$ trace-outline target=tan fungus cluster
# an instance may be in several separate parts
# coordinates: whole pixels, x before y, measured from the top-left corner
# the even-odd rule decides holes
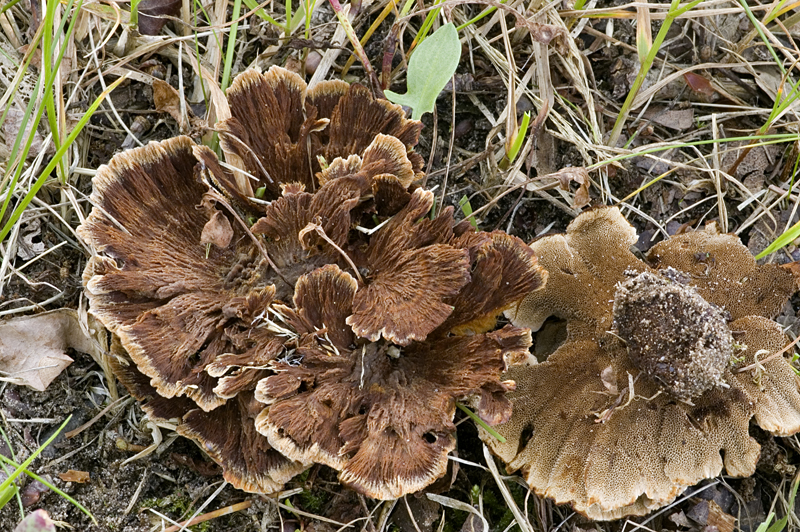
[[[510,421],[496,428],[507,440],[504,444],[484,433],[485,442],[514,470],[521,469],[526,480],[537,493],[568,504],[594,520],[645,514],[670,502],[688,487],[719,474],[724,466],[730,476],[753,475],[761,448],[747,431],[752,418],[762,429],[781,437],[800,431],[800,380],[782,351],[788,340],[773,319],[800,284],[797,265],[759,265],[735,235],[721,234],[712,222],[703,230],[677,235],[653,247],[643,262],[630,251],[637,234],[617,208],[598,208],[579,215],[562,234],[542,237],[530,245],[549,274],[546,287],[527,296],[518,307],[506,313],[514,324],[538,331],[535,351],[547,361],[513,368],[505,375],[517,383],[516,391],[508,395],[515,407]],[[566,323],[566,332],[558,333],[560,323]]]
[[[249,70],[237,78],[227,93],[233,117],[217,125],[228,164],[222,164],[211,150],[183,136],[119,154],[94,178],[93,211],[78,231],[95,251],[83,278],[92,311],[116,337],[116,374],[154,419],[179,419],[178,432],[195,440],[222,467],[226,480],[247,491],[271,493],[314,462],[338,469],[344,483],[373,498],[393,498],[423,488],[444,473],[448,454],[455,446],[454,402],[465,401],[490,425],[508,420],[512,407],[505,394],[514,384],[500,377],[510,365],[524,359],[531,343],[529,330],[509,325],[496,331],[495,318],[545,282],[532,250],[516,238],[500,233],[475,232],[468,223],[455,223],[451,207],[432,215],[433,194],[414,184],[421,179],[422,158],[413,151],[422,124],[406,119],[400,107],[372,97],[365,87],[326,81],[309,90],[299,76],[274,67],[264,74]]]

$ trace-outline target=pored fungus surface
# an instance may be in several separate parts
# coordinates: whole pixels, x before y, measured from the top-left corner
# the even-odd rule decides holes
[[[422,159],[414,150],[422,124],[405,118],[401,107],[373,98],[365,87],[326,81],[309,90],[301,78],[275,66],[264,74],[249,70],[238,77],[227,92],[232,117],[217,125],[227,164],[222,164],[213,151],[182,136],[119,154],[96,172],[92,201],[96,208],[78,230],[94,251],[83,276],[92,311],[115,337],[114,369],[118,377],[155,420],[178,419],[178,432],[192,439],[222,467],[226,480],[246,491],[271,493],[314,462],[340,470],[340,481],[371,497],[394,498],[424,488],[444,473],[449,452],[455,447],[454,402],[467,402],[490,425],[509,420],[512,407],[505,395],[515,384],[501,375],[528,354],[530,331],[510,325],[497,329],[495,318],[542,285],[546,276],[529,246],[506,234],[478,232],[454,220],[452,207],[433,212],[433,194],[420,186]]]
[[[637,234],[617,208],[598,208],[579,215],[562,234],[542,237],[530,245],[550,274],[545,289],[532,293],[506,314],[514,324],[540,331],[535,340],[544,346],[558,344],[547,337],[552,327],[544,326],[547,318],[567,323],[564,341],[542,362],[512,368],[505,376],[518,384],[509,397],[515,407],[510,421],[495,429],[508,440],[504,444],[484,434],[492,450],[514,470],[519,470],[535,492],[566,504],[593,519],[614,519],[629,515],[643,515],[672,501],[689,486],[720,474],[723,468],[732,476],[753,475],[761,446],[747,433],[751,420],[773,435],[786,436],[800,431],[800,380],[781,350],[788,342],[774,318],[798,287],[797,265],[759,265],[735,235],[721,234],[713,223],[700,230],[676,236],[654,246],[643,262],[630,251]]]

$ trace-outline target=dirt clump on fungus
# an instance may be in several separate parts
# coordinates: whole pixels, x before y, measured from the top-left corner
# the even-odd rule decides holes
[[[614,299],[613,312],[613,329],[626,343],[628,355],[635,366],[663,385],[666,390],[676,398],[688,401],[710,389],[724,384],[723,374],[733,355],[733,338],[722,310],[704,300],[688,283],[687,277],[670,267],[659,273],[644,272],[619,285]]]

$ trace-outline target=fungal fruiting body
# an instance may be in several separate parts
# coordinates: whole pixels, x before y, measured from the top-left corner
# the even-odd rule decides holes
[[[243,490],[270,493],[314,462],[339,469],[342,482],[373,498],[395,498],[427,486],[442,474],[455,441],[454,413],[456,400],[472,403],[481,417],[492,425],[509,419],[512,407],[504,394],[514,386],[500,375],[527,355],[530,331],[510,325],[495,331],[495,318],[545,281],[532,249],[508,234],[477,232],[466,223],[455,223],[452,207],[431,215],[433,194],[415,185],[422,177],[422,158],[413,151],[422,124],[406,119],[400,107],[372,97],[364,87],[326,81],[309,90],[300,77],[275,67],[263,74],[251,70],[238,76],[227,93],[232,117],[217,125],[228,164],[223,165],[212,151],[183,136],[122,153],[96,172],[92,202],[96,207],[78,231],[95,252],[83,275],[92,313],[115,335],[114,372],[154,419],[178,419],[178,432],[194,440],[222,467],[226,479]]]
[[[684,489],[725,470],[732,476],[753,475],[761,447],[747,432],[751,420],[772,434],[784,436],[800,431],[800,382],[786,355],[777,355],[788,342],[779,325],[772,320],[799,286],[796,266],[758,265],[736,236],[719,233],[714,223],[696,232],[676,236],[654,246],[643,262],[628,249],[637,241],[635,231],[616,208],[598,208],[579,215],[562,235],[543,236],[531,245],[549,275],[547,285],[506,313],[513,323],[546,334],[548,317],[566,322],[566,339],[541,363],[512,368],[505,376],[518,384],[509,397],[515,407],[510,421],[495,429],[508,440],[504,444],[484,434],[486,442],[511,470],[519,470],[535,492],[572,506],[592,519],[614,519],[629,515],[643,515],[674,500]]]

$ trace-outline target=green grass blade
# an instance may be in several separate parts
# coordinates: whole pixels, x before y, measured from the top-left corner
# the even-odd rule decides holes
[[[15,170],[10,184],[8,184],[9,191],[3,204],[0,208],[0,220],[2,220],[10,203],[12,196],[23,170],[25,161],[29,152],[34,139],[37,128],[44,110],[43,105],[38,109],[31,125],[30,132],[24,145],[21,152],[19,150],[20,143],[25,136],[25,132],[28,127],[30,116],[35,105],[35,99],[33,96],[29,101],[21,122],[18,134],[12,147],[10,161],[17,161]],[[43,80],[39,77],[34,88],[33,95],[38,94]],[[13,165],[9,165],[6,170],[7,172],[13,170]],[[4,191],[7,177],[3,181],[3,189]],[[0,242],[4,239],[0,238]]]
[[[72,417],[70,414],[55,433],[41,446],[32,453],[30,457],[17,467],[15,471],[2,483],[0,483],[0,493],[7,489],[14,481],[35,459],[60,433],[66,426]]]
[[[606,166],[615,162],[620,161],[639,156],[684,147],[700,146],[718,143],[758,141],[752,147],[769,145],[790,142],[795,142],[800,140],[800,135],[794,133],[789,134],[772,134],[711,139],[671,144],[665,144],[616,156],[588,166],[585,168],[590,171]]]
[[[232,23],[230,29],[229,37],[227,43],[224,67],[221,88],[224,92],[228,87],[230,83],[232,65],[237,41],[238,31],[238,19],[240,15],[241,7],[241,0],[234,0],[232,15]]]
[[[7,3],[2,6],[0,6],[0,15],[2,15],[6,11],[10,9],[18,3],[21,1],[19,0],[11,0],[11,1]]]
[[[458,402],[456,402],[456,406],[460,409],[477,424],[481,426],[485,430],[493,437],[502,443],[506,443],[506,439],[498,433],[491,427],[482,420],[472,410]]]
[[[459,202],[459,206],[464,214],[465,218],[469,220],[471,225],[476,229],[478,229],[478,225],[473,214],[473,210],[469,199],[467,195],[463,195]]]
[[[62,17],[59,26],[53,34],[48,31],[44,32],[42,44],[43,56],[48,59],[42,61],[44,77],[52,81],[45,85],[44,100],[48,121],[56,151],[60,148],[63,134],[58,125],[58,119],[55,107],[54,83],[69,40],[78,18],[77,13],[82,5],[79,3],[75,15]],[[48,2],[45,17],[45,28],[52,28],[56,9],[60,4],[56,2]],[[58,54],[54,54],[53,44],[59,37],[64,30],[64,26],[67,20],[70,20],[70,24],[63,36],[63,44]],[[59,160],[58,173],[61,178],[61,182],[65,184],[67,180],[67,169],[64,164],[63,160]],[[70,13],[73,5],[73,0],[69,0],[64,13]],[[49,58],[56,56],[55,64],[51,65]]]
[[[779,58],[770,41],[764,33],[758,20],[756,19],[749,6],[744,0],[739,0],[739,3],[742,7],[751,23],[761,38],[767,48],[770,52],[776,64],[783,74],[787,73],[783,64],[783,63]]]
[[[259,7],[259,3],[255,0],[244,0],[245,5],[247,6],[249,10],[256,10],[255,14],[263,20],[273,25],[282,30],[284,29],[284,25],[280,23],[265,12],[263,8]]]
[[[632,104],[638,93],[651,67],[672,23],[678,17],[700,4],[704,0],[695,0],[682,7],[680,5],[679,0],[672,0],[671,6],[665,18],[649,52],[638,73],[624,102],[609,138],[608,145],[615,146],[630,112]]]
[[[457,27],[457,30],[460,31],[469,26],[476,23],[492,13],[497,10],[497,7],[492,6],[492,7],[487,8],[477,15],[468,21],[461,25]],[[500,4],[505,4],[508,0],[500,0]]]
[[[12,487],[1,494],[0,495],[0,508],[1,510],[10,499],[6,499],[6,494],[9,493],[13,496],[15,496],[18,503],[21,518],[24,518],[24,507],[16,485],[12,485]],[[16,461],[16,454],[9,438],[1,426],[0,427],[0,435],[8,450],[11,456],[11,460]],[[0,462],[0,467],[5,475],[8,476],[12,473],[4,463]],[[13,467],[17,467],[15,463]]]
[[[766,527],[775,513],[771,512],[767,520],[758,527],[757,532],[764,532],[764,528],[766,528],[766,532],[782,532],[787,526],[790,515],[793,515],[793,511],[798,488],[800,484],[800,473],[795,478],[792,484],[792,491],[788,505],[788,511],[784,517],[770,526]]]
[[[757,532],[767,532],[767,530],[772,520],[775,516],[774,512],[770,512],[770,514],[768,515],[766,520],[759,525],[756,531]]]
[[[0,510],[13,498],[19,494],[19,490],[15,484],[10,484],[12,485],[7,486],[4,490],[0,491]],[[9,474],[9,471],[6,471],[6,474]]]
[[[523,116],[522,122],[517,131],[512,144],[507,154],[509,165],[513,163],[518,155],[526,136],[530,121],[530,112],[525,112]]]
[[[800,222],[798,222],[787,230],[777,238],[766,248],[757,255],[755,257],[756,260],[760,259],[782,248],[791,243],[798,238],[800,238]]]
[[[131,0],[129,25],[132,27],[138,27],[138,5],[141,0]]]
[[[414,4],[414,0],[406,0],[406,2],[400,12],[399,17],[400,18],[405,17],[410,11]]]
[[[297,11],[294,12],[291,18],[291,23],[287,35],[293,34],[300,25],[301,22],[304,22],[304,38],[310,38],[311,18],[320,1],[321,0],[300,0]]]
[[[107,89],[101,93],[84,114],[59,150],[55,154],[24,198],[16,207],[0,233],[0,243],[4,240],[22,214],[56,166],[58,162],[83,129],[99,106],[102,102],[126,77],[121,77],[107,87]],[[10,199],[13,194],[9,194],[5,204],[4,209]]]
[[[442,8],[436,8],[429,11],[420,29],[412,42],[411,49],[423,42],[440,12]],[[434,0],[434,6],[440,4],[442,0]]]
[[[95,518],[88,509],[87,509],[76,500],[42,477],[39,476],[11,460],[0,454],[0,461],[11,466],[44,485],[52,491],[72,504],[86,515],[91,518],[94,523],[98,524]],[[40,448],[42,449],[48,444],[46,443]]]
[[[32,123],[28,137],[21,153],[19,151],[19,146],[27,128],[31,114],[35,105],[36,97],[31,97],[29,101],[22,120],[19,131],[11,151],[9,161],[19,161],[9,187],[12,192],[15,188],[24,168],[24,163],[29,152],[46,106],[40,106]],[[44,89],[41,89],[42,77],[38,78],[32,94],[36,95],[47,87],[52,85],[56,73],[66,51],[66,43],[61,49],[55,62],[55,67],[44,80]],[[0,209],[0,220],[4,217],[13,194],[9,193]],[[69,32],[74,28],[77,17],[71,17]],[[5,175],[0,190],[5,190],[8,174]],[[68,17],[64,17],[59,28],[59,33],[62,31]],[[37,46],[41,38],[41,32],[38,38],[34,40],[31,46]],[[10,172],[14,165],[9,165],[5,172]],[[79,11],[83,0],[79,0],[77,8]],[[4,240],[5,236],[0,237],[0,241]],[[55,162],[60,162],[60,156]]]

